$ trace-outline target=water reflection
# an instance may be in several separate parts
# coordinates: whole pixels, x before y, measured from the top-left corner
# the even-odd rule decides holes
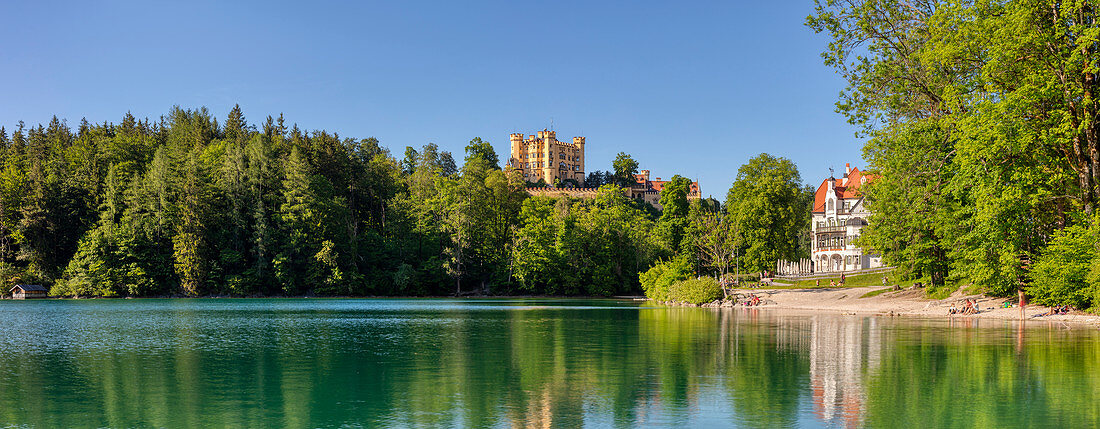
[[[862,382],[864,374],[872,372],[878,368],[881,352],[883,331],[879,326],[879,320],[875,318],[856,320],[834,317],[813,317],[811,326],[810,351],[810,372],[812,396],[816,416],[822,421],[831,425],[855,427],[861,426],[866,397]]]
[[[0,302],[0,404],[0,424],[48,427],[227,426],[327,427],[337,426],[470,427],[682,426],[703,427],[850,427],[949,426],[960,427],[1093,426],[1100,418],[1100,345],[1095,328],[985,320],[928,321],[855,316],[798,314],[739,309],[664,308],[619,301],[413,300],[139,300],[115,301]]]

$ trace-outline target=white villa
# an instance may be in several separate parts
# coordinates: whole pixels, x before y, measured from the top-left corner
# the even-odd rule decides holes
[[[846,163],[844,176],[839,181],[833,177],[824,180],[815,192],[811,226],[813,237],[812,250],[813,272],[835,272],[877,268],[882,266],[881,256],[864,254],[862,249],[852,244],[866,224],[870,212],[866,209],[860,187],[868,182],[869,177]]]

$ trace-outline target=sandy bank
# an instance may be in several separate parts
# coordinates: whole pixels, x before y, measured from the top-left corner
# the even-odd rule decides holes
[[[940,300],[924,298],[923,290],[905,290],[889,292],[866,298],[859,298],[869,292],[882,289],[881,287],[853,287],[849,288],[782,289],[742,289],[737,291],[741,295],[754,294],[761,297],[763,303],[760,308],[807,310],[830,312],[926,317],[982,318],[1019,320],[1021,316],[1029,320],[1059,321],[1100,325],[1100,316],[1077,312],[1073,314],[1039,316],[1049,311],[1047,307],[1029,304],[1022,312],[1018,307],[1002,308],[1002,304],[1007,300],[1003,298],[993,298],[980,295],[966,295],[957,293],[946,299]],[[951,315],[948,310],[953,302],[960,309],[962,301],[967,298],[977,300],[981,313],[974,315]]]

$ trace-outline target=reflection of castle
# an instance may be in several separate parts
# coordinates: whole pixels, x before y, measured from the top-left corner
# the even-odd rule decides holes
[[[810,355],[810,369],[812,396],[815,412],[820,419],[831,426],[857,427],[862,425],[862,417],[866,400],[862,382],[862,375],[865,370],[873,370],[880,365],[882,343],[881,332],[875,318],[857,320],[831,317],[825,318],[818,317],[813,320],[811,328]]]

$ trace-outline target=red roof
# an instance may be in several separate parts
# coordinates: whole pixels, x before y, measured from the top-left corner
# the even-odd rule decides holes
[[[860,190],[864,177],[868,181],[873,180],[874,176],[865,175],[856,168],[852,168],[845,179],[836,180],[833,190],[837,199],[848,199],[859,198],[862,194]],[[829,179],[825,179],[817,189],[814,195],[814,201],[813,212],[824,212],[828,189],[828,183]]]
[[[672,181],[649,181],[649,185],[648,187],[652,189],[657,191],[661,191],[664,185]],[[699,185],[697,181],[692,181],[688,192],[699,192]]]

